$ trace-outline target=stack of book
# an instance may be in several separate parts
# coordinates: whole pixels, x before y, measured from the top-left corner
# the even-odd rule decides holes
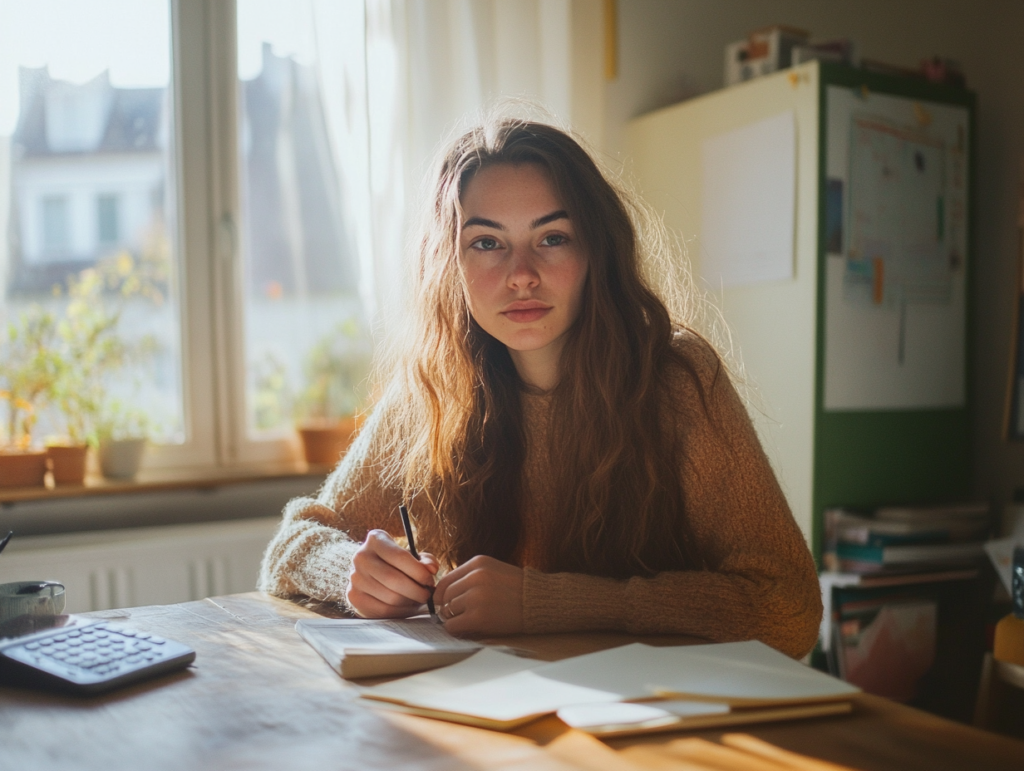
[[[991,536],[992,520],[988,504],[978,503],[930,507],[884,507],[871,512],[858,512],[845,509],[826,509],[824,520],[823,564],[826,570],[861,574],[881,572],[893,573],[943,569],[973,564],[984,555],[984,543]]]

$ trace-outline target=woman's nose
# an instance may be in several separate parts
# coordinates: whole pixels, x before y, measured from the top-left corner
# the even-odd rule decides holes
[[[536,287],[540,282],[540,277],[535,264],[534,256],[526,249],[514,249],[512,255],[507,282],[509,287],[517,290]]]

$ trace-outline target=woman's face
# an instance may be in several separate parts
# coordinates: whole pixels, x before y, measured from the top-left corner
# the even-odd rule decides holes
[[[460,195],[463,212],[460,237],[460,261],[469,308],[475,321],[488,333],[507,346],[519,366],[517,353],[559,355],[567,332],[579,314],[583,287],[587,273],[587,260],[576,237],[575,229],[544,168],[535,164],[499,164],[483,168],[467,184]]]

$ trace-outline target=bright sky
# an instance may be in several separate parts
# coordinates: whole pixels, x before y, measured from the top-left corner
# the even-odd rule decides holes
[[[18,66],[39,67],[48,64],[53,78],[83,83],[109,68],[113,84],[123,87],[165,86],[169,81],[170,63],[169,0],[0,0],[0,135],[8,135],[13,131],[19,110],[18,87]]]
[[[170,0],[0,0],[0,137],[13,133],[19,111],[18,66],[37,67],[48,65],[51,77],[82,84],[109,68],[112,84],[119,87],[144,87],[167,86],[170,74]],[[292,55],[305,64],[316,59],[316,38],[311,4],[302,0],[238,0],[239,74],[244,80],[256,76],[260,69],[262,40],[271,41],[277,55]],[[338,15],[330,3],[317,15]],[[356,0],[343,0],[341,7]]]

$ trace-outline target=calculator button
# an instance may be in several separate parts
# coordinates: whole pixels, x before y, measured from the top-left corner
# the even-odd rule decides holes
[[[61,634],[63,635],[58,635],[53,638],[55,642],[60,643],[66,642],[67,638],[67,635]]]
[[[110,636],[107,632],[101,630],[97,630],[99,631],[94,632],[94,636],[99,639],[104,639]]]
[[[144,632],[140,632],[135,635],[138,639],[146,640],[148,639],[153,636],[149,634]]]
[[[70,639],[67,644],[70,647],[79,647],[84,643],[79,639]]]
[[[68,645],[65,643],[56,643],[52,648],[53,651],[63,651],[68,649]]]
[[[154,645],[164,645],[167,641],[163,639],[152,635],[148,642]]]
[[[144,643],[137,645],[137,650],[142,651],[148,651],[152,649],[152,646],[148,644]]]
[[[98,641],[97,645],[102,648],[109,648],[111,644],[111,641],[106,639],[102,639]]]
[[[73,631],[68,632],[67,636],[70,638],[76,638],[81,636],[82,632],[77,630],[73,630]]]
[[[40,640],[40,645],[44,647],[49,647],[53,645],[54,645],[54,640],[48,638],[41,641]]]
[[[133,664],[137,663],[142,660],[142,656],[138,655],[132,655],[126,659],[126,663]]]
[[[121,629],[118,633],[127,637],[134,637],[139,634],[136,630],[130,629]]]
[[[25,645],[25,649],[33,651],[40,648],[40,642],[32,642]]]

